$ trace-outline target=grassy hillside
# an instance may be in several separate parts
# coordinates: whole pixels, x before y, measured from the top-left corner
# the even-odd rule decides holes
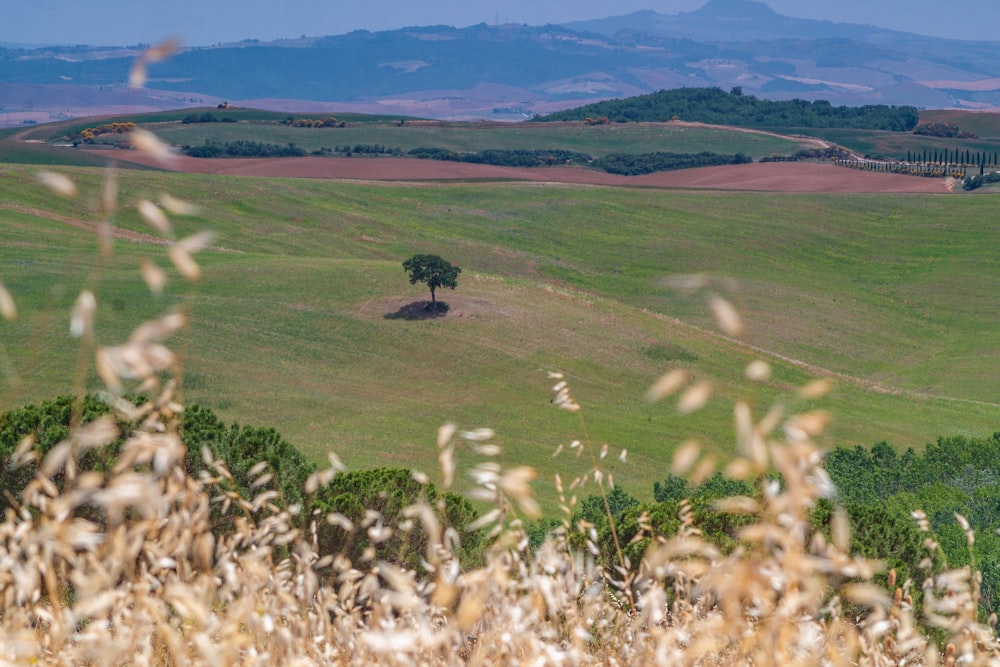
[[[941,110],[925,110],[921,112],[921,122],[929,123],[933,122],[951,125],[957,125],[963,130],[972,132],[982,138],[1000,138],[1000,113],[995,112],[980,112],[972,111],[939,109]]]
[[[179,123],[188,116],[209,113],[219,119],[230,118],[245,124],[267,124],[280,122],[291,116],[297,118],[311,118],[335,115],[340,119],[355,124],[396,122],[401,119],[415,120],[409,117],[351,113],[329,114],[292,114],[281,112],[232,107],[223,109],[211,108],[191,108],[158,112],[71,119],[52,123],[46,123],[29,128],[12,128],[0,131],[0,138],[21,132],[28,139],[48,141],[103,123],[132,121],[143,125],[150,124]]]
[[[959,126],[962,130],[969,131],[979,137],[974,139],[942,138],[918,135],[908,132],[894,132],[853,129],[798,128],[793,131],[798,134],[818,137],[836,143],[863,154],[905,159],[909,150],[914,155],[924,151],[945,150],[968,150],[973,153],[981,151],[992,153],[1000,151],[1000,114],[947,110],[927,110],[920,113],[920,123],[940,123]]]
[[[654,151],[744,153],[757,157],[778,153],[790,153],[798,149],[798,143],[790,139],[718,129],[674,127],[662,124],[586,126],[578,124],[551,126],[540,124],[493,125],[461,124],[412,124],[399,126],[393,123],[354,125],[343,128],[304,129],[277,125],[210,123],[156,127],[158,136],[175,145],[198,145],[208,139],[231,141],[242,139],[281,144],[294,143],[308,150],[339,145],[376,144],[408,150],[419,147],[438,147],[450,150],[471,152],[494,148],[513,149],[557,149],[588,153],[596,157],[616,152],[641,153]]]
[[[293,143],[309,151],[347,145],[376,144],[405,151],[419,147],[433,147],[462,152],[473,152],[489,149],[559,149],[586,153],[597,157],[613,153],[644,153],[654,151],[693,153],[704,151],[727,153],[741,152],[758,158],[775,153],[790,154],[802,147],[796,139],[717,128],[687,128],[661,124],[624,124],[588,126],[582,124],[526,123],[510,124],[476,123],[410,122],[400,125],[397,118],[351,114],[294,114],[299,118],[322,118],[333,115],[349,124],[342,128],[314,128],[292,127],[280,123],[290,114],[236,109],[206,111],[218,118],[234,118],[239,122],[181,123],[185,115],[201,115],[205,110],[148,114],[127,118],[76,120],[42,126],[22,133],[22,138],[42,142],[55,142],[80,130],[106,122],[132,120],[152,130],[167,142],[176,145],[201,145],[207,140],[226,141],[244,140],[278,144]],[[57,150],[43,145],[9,141],[14,132],[0,135],[0,161],[21,162],[25,150],[51,152]],[[59,150],[70,164],[81,164],[85,151]],[[101,142],[118,142],[121,136],[100,137]]]
[[[684,193],[542,185],[393,186],[127,172],[121,178],[123,202],[168,192],[202,203],[200,217],[175,220],[180,235],[209,227],[217,232],[216,248],[200,255],[206,279],[191,288],[175,277],[163,299],[148,297],[137,276],[138,257],[154,257],[166,267],[162,246],[120,240],[100,283],[99,341],[118,342],[139,322],[175,304],[190,309],[194,324],[179,346],[187,360],[186,400],[205,403],[230,420],[274,426],[316,460],[334,449],[353,466],[400,464],[431,468],[434,432],[443,421],[496,428],[507,460],[549,469],[555,446],[586,438],[631,452],[615,478],[641,496],[664,474],[668,453],[691,433],[703,434],[708,447],[724,457],[732,454],[731,401],[747,392],[761,409],[791,392],[815,374],[781,358],[802,360],[843,375],[834,394],[820,404],[836,415],[828,444],[869,444],[885,438],[898,446],[919,446],[940,434],[993,432],[1000,423],[1000,382],[995,373],[1000,337],[995,327],[1000,259],[992,239],[990,197],[835,196]],[[32,167],[0,168],[3,280],[17,300],[22,317],[3,331],[4,408],[52,396],[72,385],[77,353],[65,345],[69,309],[93,264],[94,236],[66,222],[96,219],[85,207],[100,192],[100,171],[68,169],[83,185],[80,200],[55,200],[36,183]],[[464,267],[458,290],[438,295],[453,307],[445,319],[406,320],[407,306],[427,298],[424,288],[409,285],[399,263],[418,251],[436,253]],[[677,366],[716,383],[718,397],[703,411],[682,419],[669,404],[648,406],[642,392],[660,373]],[[713,287],[730,297],[747,318],[751,348],[716,334],[706,307],[707,293],[675,289],[669,276],[706,271]],[[563,370],[584,410],[582,420],[551,405],[547,369]],[[740,370],[757,355],[775,363],[775,378],[764,387],[747,387]],[[133,209],[125,208],[115,222],[127,230],[150,232]],[[563,473],[584,462],[561,461]],[[31,383],[11,383],[13,372]]]

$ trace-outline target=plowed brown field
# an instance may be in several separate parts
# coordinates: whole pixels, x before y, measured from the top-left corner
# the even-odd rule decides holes
[[[324,157],[207,159],[178,156],[168,165],[169,170],[188,173],[345,180],[424,182],[442,181],[493,180],[548,182],[593,185],[790,192],[889,193],[943,193],[951,190],[947,180],[860,171],[821,163],[758,163],[662,172],[638,176],[621,176],[578,167],[519,168],[404,158],[334,158]],[[114,151],[96,151],[112,159],[150,165],[155,164],[152,158],[136,152]]]

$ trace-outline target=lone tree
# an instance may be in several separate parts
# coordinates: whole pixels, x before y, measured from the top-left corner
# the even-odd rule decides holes
[[[460,267],[453,265],[436,255],[418,254],[403,262],[403,267],[409,274],[410,283],[425,282],[430,289],[431,299],[430,309],[437,309],[438,305],[435,298],[435,290],[439,287],[455,289],[457,285],[457,277],[461,271]]]

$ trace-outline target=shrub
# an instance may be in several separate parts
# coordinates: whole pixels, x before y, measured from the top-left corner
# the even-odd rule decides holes
[[[740,164],[752,162],[752,158],[742,153],[734,155],[722,155],[709,152],[694,154],[656,152],[643,154],[610,154],[594,160],[592,165],[609,173],[624,175],[639,175],[663,171],[732,164]]]
[[[485,538],[481,532],[466,533],[467,527],[478,518],[478,514],[467,499],[450,492],[441,494],[433,484],[417,482],[409,470],[398,468],[378,468],[368,470],[341,473],[317,490],[309,505],[312,514],[318,518],[318,551],[321,555],[334,554],[345,556],[353,562],[361,562],[366,551],[377,544],[382,558],[415,571],[420,571],[420,560],[426,558],[429,539],[426,527],[418,520],[405,521],[407,508],[420,501],[435,510],[462,540],[457,554],[465,566],[481,565]],[[338,513],[353,525],[348,529],[344,523],[333,524],[322,519],[331,513]],[[381,540],[382,531],[391,531],[391,536]]]
[[[929,136],[947,138],[965,138],[974,139],[979,137],[973,133],[961,130],[957,125],[950,125],[942,123],[932,122],[919,124],[913,129],[913,134],[923,136]]]
[[[205,144],[198,146],[183,146],[183,153],[191,157],[208,158],[231,157],[299,157],[308,154],[305,150],[292,143],[285,145],[266,143],[247,140],[241,140],[230,142],[222,142],[210,140],[206,140]]]

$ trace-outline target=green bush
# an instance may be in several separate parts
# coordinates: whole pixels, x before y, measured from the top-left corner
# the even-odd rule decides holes
[[[750,163],[753,159],[742,153],[732,155],[718,154],[706,151],[697,154],[658,152],[641,154],[610,154],[594,160],[592,166],[612,174],[627,175],[639,175],[663,171],[685,169],[700,167]]]
[[[27,485],[35,476],[37,465],[12,466],[12,457],[22,440],[27,437],[33,438],[35,450],[41,459],[58,444],[69,437],[74,411],[79,411],[80,424],[86,424],[110,412],[107,405],[93,396],[87,395],[78,407],[73,397],[63,396],[34,405],[30,405],[0,414],[0,511],[12,507],[12,502],[16,502]],[[85,452],[78,464],[78,470],[110,471],[120,453],[123,440],[119,437],[107,447],[91,449]],[[63,486],[63,473],[59,472],[52,480],[61,492]]]
[[[241,157],[296,157],[305,156],[308,152],[292,143],[285,145],[266,143],[247,140],[241,140],[230,142],[223,142],[207,140],[204,144],[197,146],[184,146],[182,150],[186,156],[204,158]]]
[[[398,530],[399,524],[405,520],[404,509],[422,500],[435,509],[443,528],[450,525],[462,542],[458,554],[464,566],[481,565],[486,539],[482,532],[469,533],[465,529],[479,516],[470,502],[461,496],[450,492],[440,493],[433,484],[423,484],[415,480],[411,472],[400,468],[378,468],[338,474],[326,485],[316,491],[309,505],[310,513],[317,518],[318,550],[320,554],[343,554],[355,562],[360,561],[366,549],[374,545],[369,528],[391,528],[393,535],[377,545],[378,558],[420,571],[420,560],[426,557],[427,533],[418,519],[414,519],[409,530]],[[330,523],[324,517],[331,513],[340,513],[354,525],[353,531]]]
[[[196,475],[204,466],[202,459],[202,447],[208,447],[214,457],[223,461],[232,474],[234,490],[248,500],[263,490],[250,488],[253,481],[263,472],[251,478],[248,471],[259,462],[266,462],[274,477],[271,483],[263,488],[273,488],[279,492],[278,504],[284,508],[294,504],[302,506],[305,501],[304,489],[307,478],[315,471],[315,467],[292,445],[286,441],[273,428],[261,428],[236,424],[227,426],[209,409],[194,405],[185,412],[179,433],[187,448],[185,464],[189,474]]]

